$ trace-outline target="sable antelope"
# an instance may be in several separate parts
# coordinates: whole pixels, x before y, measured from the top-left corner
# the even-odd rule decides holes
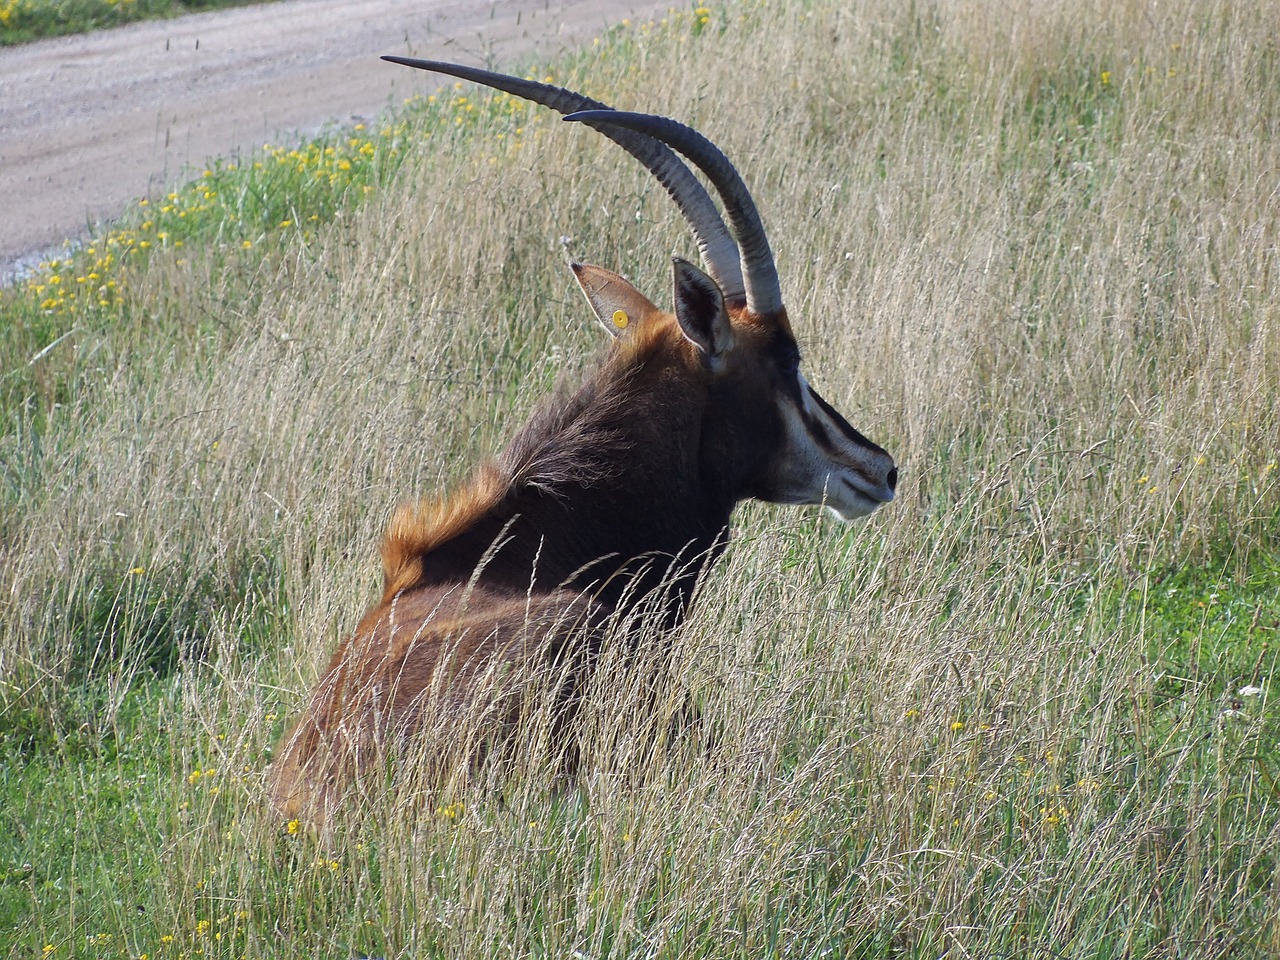
[[[799,371],[800,354],[781,295],[775,264],[754,202],[729,160],[701,134],[668,118],[620,112],[566,89],[446,63],[385,56],[389,61],[471,80],[544,105],[596,129],[642,162],[667,189],[694,232],[707,273],[681,259],[674,259],[674,313],[661,310],[622,277],[602,267],[573,264],[577,280],[594,315],[613,336],[606,359],[582,387],[545,405],[493,462],[483,465],[463,488],[442,500],[401,506],[390,522],[381,547],[385,579],[382,597],[334,655],[300,720],[282,739],[270,776],[271,799],[279,814],[324,817],[352,778],[369,769],[387,745],[422,739],[429,717],[482,713],[507,730],[533,684],[552,685],[562,721],[571,723],[577,698],[611,622],[648,603],[669,626],[680,622],[692,597],[699,567],[720,556],[734,504],[749,497],[777,503],[824,505],[844,520],[864,517],[893,498],[897,477],[893,458],[864,437],[810,387]],[[702,170],[721,198],[732,234],[709,195],[672,147]]]

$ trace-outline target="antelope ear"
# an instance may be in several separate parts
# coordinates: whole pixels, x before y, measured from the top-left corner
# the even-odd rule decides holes
[[[701,351],[711,371],[716,372],[723,366],[724,358],[734,347],[734,338],[729,318],[725,309],[722,291],[712,279],[692,264],[680,258],[673,258],[675,315],[683,334]]]
[[[616,273],[597,266],[572,263],[571,267],[582,290],[591,308],[602,325],[616,338],[632,323],[637,322],[650,313],[656,312],[657,308],[629,282]]]

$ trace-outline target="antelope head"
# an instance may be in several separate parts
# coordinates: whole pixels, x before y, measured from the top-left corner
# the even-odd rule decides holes
[[[823,505],[844,521],[864,517],[893,499],[898,475],[892,456],[857,430],[810,385],[801,371],[801,356],[782,297],[776,266],[756,205],[735,168],[717,147],[695,130],[665,117],[616,111],[594,99],[557,87],[449,63],[388,56],[386,60],[477,82],[555,109],[568,120],[587,124],[621,146],[649,169],[668,191],[694,232],[706,272],[679,258],[674,259],[674,313],[663,313],[621,276],[599,267],[574,264],[576,277],[595,315],[623,346],[629,340],[650,342],[665,335],[678,339],[705,386],[709,407],[702,419],[703,446],[735,462],[722,465],[723,475],[712,480],[732,502],[749,497],[782,504]],[[731,228],[727,228],[707,190],[672,150],[682,154],[705,175],[719,195]]]

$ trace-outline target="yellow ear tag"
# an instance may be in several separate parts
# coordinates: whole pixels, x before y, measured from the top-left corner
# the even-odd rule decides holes
[[[629,322],[628,314],[624,311],[620,309],[613,312],[612,319],[616,327],[620,329],[625,329]]]

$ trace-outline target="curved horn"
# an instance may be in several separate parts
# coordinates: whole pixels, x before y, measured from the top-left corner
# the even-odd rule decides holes
[[[604,111],[591,110],[566,116],[566,120],[584,122],[606,134],[605,127],[621,127],[635,131],[661,141],[683,154],[708,177],[720,195],[741,251],[741,262],[748,308],[755,314],[765,316],[777,313],[782,307],[780,287],[775,263],[755,203],[737,171],[721,151],[704,136],[691,128],[666,117],[610,110]]]
[[[704,264],[727,300],[742,300],[746,293],[740,267],[738,249],[708,193],[685,165],[667,146],[648,136],[620,127],[596,129],[619,145],[647,168],[668,192],[693,230]],[[603,103],[567,89],[457,64],[387,55],[383,60],[476,82],[548,107],[566,115],[576,112],[617,112]]]

